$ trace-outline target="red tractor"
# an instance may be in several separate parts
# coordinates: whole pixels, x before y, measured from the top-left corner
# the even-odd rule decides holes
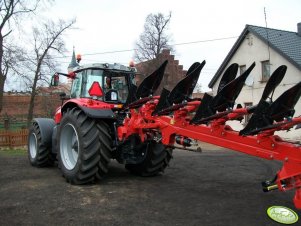
[[[290,88],[275,100],[272,100],[274,90],[284,77],[287,68],[283,65],[276,69],[267,83],[259,103],[255,106],[244,108],[235,102],[248,76],[256,64],[254,63],[241,75],[237,77],[238,64],[233,64],[227,69],[222,77],[216,97],[206,93],[202,99],[193,99],[191,96],[205,62],[200,63],[196,62],[189,69],[185,77],[171,90],[163,89],[160,96],[154,95],[162,80],[167,63],[166,60],[158,69],[144,79],[138,87],[133,83],[136,72],[134,67],[127,67],[117,64],[95,64],[77,67],[70,74],[61,74],[73,79],[70,97],[61,94],[62,104],[56,111],[54,119],[34,118],[29,134],[28,145],[28,154],[30,162],[33,166],[41,167],[53,164],[57,159],[59,167],[67,181],[73,184],[86,184],[102,178],[108,171],[108,165],[111,159],[115,159],[132,173],[143,176],[154,176],[164,171],[172,157],[172,151],[177,143],[177,148],[188,149],[197,140],[213,144],[270,160],[280,160],[284,162],[283,168],[276,175],[272,181],[266,181],[262,183],[264,191],[297,189],[294,201],[297,208],[301,208],[301,144],[286,141],[275,135],[276,131],[289,129],[296,125],[301,125],[301,117],[294,117],[294,108],[301,95],[301,82]],[[230,120],[241,120],[246,114],[253,114],[243,130],[239,131],[233,130],[226,122]],[[56,84],[58,79],[57,74],[55,78]]]
[[[166,167],[171,156],[171,149],[164,146],[153,141],[141,142],[138,136],[123,142],[118,141],[117,132],[117,128],[122,125],[123,120],[128,114],[123,107],[126,103],[132,88],[136,70],[134,67],[128,67],[117,64],[94,64],[76,68],[69,74],[61,74],[73,79],[70,98],[61,97],[64,101],[62,105],[56,111],[54,119],[38,118],[34,118],[29,134],[28,146],[30,163],[34,166],[41,167],[53,164],[57,158],[59,167],[67,181],[73,184],[83,184],[95,181],[108,172],[108,166],[110,159],[114,158],[120,162],[125,164],[126,168],[135,173],[148,176],[157,174],[162,171]],[[54,76],[57,82],[58,73]]]

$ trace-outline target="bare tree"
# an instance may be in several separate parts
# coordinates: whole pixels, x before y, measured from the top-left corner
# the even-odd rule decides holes
[[[65,43],[62,37],[63,33],[68,29],[72,27],[76,20],[72,20],[68,22],[60,20],[56,23],[52,21],[48,21],[44,23],[38,28],[37,27],[33,28],[33,52],[34,57],[28,57],[27,62],[27,68],[33,73],[33,77],[25,77],[29,83],[31,83],[30,87],[31,91],[31,96],[29,105],[28,116],[28,126],[33,118],[34,102],[37,91],[38,82],[44,83],[48,81],[47,75],[49,75],[49,72],[55,70],[55,62],[53,58],[54,54],[61,54],[65,52]]]
[[[22,63],[25,59],[26,52],[23,47],[22,47],[17,44],[13,43],[13,40],[6,40],[4,47],[5,51],[3,51],[2,66],[2,74],[7,78],[10,70],[10,75],[15,74],[19,75],[21,73],[19,69],[21,69],[23,64]]]
[[[4,86],[11,64],[13,61],[16,48],[12,49],[8,46],[6,46],[6,40],[8,36],[12,33],[13,29],[13,24],[18,22],[18,20],[22,15],[34,12],[37,8],[37,7],[41,0],[25,1],[27,0],[0,0],[0,14],[2,21],[0,21],[0,113],[3,106],[3,96]]]
[[[140,35],[139,39],[136,43],[136,48],[134,56],[135,60],[139,62],[152,60],[157,58],[163,49],[168,49],[173,50],[172,46],[169,44],[170,40],[170,36],[167,33],[171,17],[171,11],[166,17],[161,13],[153,14],[149,14],[146,18],[144,26],[144,32]]]

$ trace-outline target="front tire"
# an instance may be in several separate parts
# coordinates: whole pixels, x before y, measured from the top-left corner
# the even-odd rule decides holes
[[[73,108],[65,113],[61,122],[59,134],[59,150],[58,154],[59,166],[63,175],[70,184],[85,184],[94,182],[98,171],[98,164],[100,159],[99,150],[100,149],[99,134],[96,122],[90,118],[82,111],[76,108]]]
[[[144,160],[140,163],[138,164],[126,164],[125,167],[127,170],[136,175],[147,177],[151,176],[155,176],[163,172],[168,165],[172,157],[172,148],[167,148],[161,143],[157,143],[154,141],[147,141],[146,146],[146,156]]]
[[[41,130],[37,122],[33,122],[31,128],[29,129],[28,140],[28,158],[30,162],[31,165],[37,167],[43,167],[50,166],[54,164],[54,158],[52,155],[51,151],[51,147],[46,145],[42,138],[41,134]]]

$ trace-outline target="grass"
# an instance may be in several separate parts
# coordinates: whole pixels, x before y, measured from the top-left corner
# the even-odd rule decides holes
[[[22,148],[7,148],[5,149],[0,149],[0,156],[25,156],[27,153],[26,149]]]

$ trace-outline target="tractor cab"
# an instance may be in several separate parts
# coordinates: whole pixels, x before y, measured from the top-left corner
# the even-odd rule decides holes
[[[70,73],[66,76],[73,80],[70,94],[70,98],[89,98],[109,103],[118,103],[123,104],[126,102],[129,92],[129,87],[134,83],[134,79],[136,71],[135,67],[127,67],[123,65],[117,64],[109,64],[95,64],[76,67],[73,72]]]

